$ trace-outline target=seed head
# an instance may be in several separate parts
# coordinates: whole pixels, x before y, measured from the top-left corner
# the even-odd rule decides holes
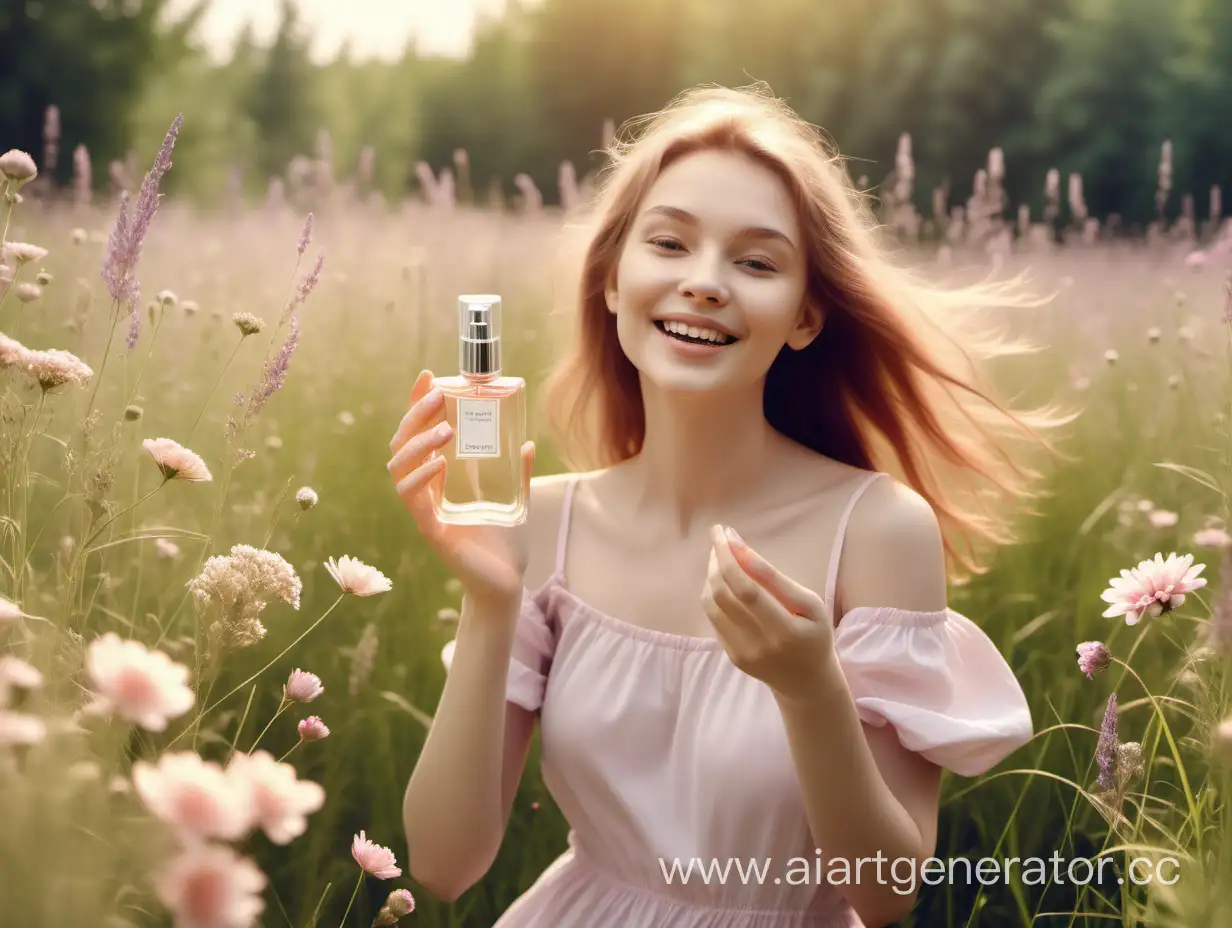
[[[264,326],[263,320],[251,313],[235,313],[232,317],[233,322],[245,338],[251,335],[261,332]]]
[[[296,500],[302,510],[308,510],[314,507],[319,501],[318,495],[312,488],[305,486],[300,489],[296,494]]]
[[[12,149],[0,157],[0,174],[13,183],[18,187],[34,179],[38,175],[37,167],[32,157],[24,151]]]

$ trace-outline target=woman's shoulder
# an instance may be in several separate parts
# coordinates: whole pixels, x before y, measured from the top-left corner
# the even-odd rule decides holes
[[[553,574],[567,486],[575,481],[591,480],[604,472],[598,470],[587,472],[570,472],[533,476],[530,483],[527,518],[524,528],[527,540],[529,560],[525,576],[525,586],[533,592]]]

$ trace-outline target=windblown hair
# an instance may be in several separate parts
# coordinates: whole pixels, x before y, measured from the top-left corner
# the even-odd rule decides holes
[[[642,200],[662,170],[678,158],[703,149],[744,153],[777,173],[798,208],[808,265],[806,299],[823,309],[824,327],[803,351],[784,347],[769,369],[764,394],[764,415],[775,430],[827,457],[855,467],[891,473],[930,502],[942,529],[951,579],[986,571],[977,560],[977,543],[1007,544],[1018,540],[1014,519],[1044,494],[1039,473],[1009,448],[1015,436],[1057,455],[1043,431],[1070,422],[1076,416],[1053,407],[1012,411],[979,381],[978,362],[1000,356],[1033,352],[1039,348],[979,329],[973,314],[994,308],[1035,307],[1047,302],[1027,292],[1019,280],[946,287],[896,265],[878,239],[878,224],[865,196],[853,186],[840,157],[826,137],[761,85],[737,90],[705,85],[682,93],[663,110],[630,124],[646,123],[635,140],[613,139],[583,226],[586,242],[580,269],[578,316],[572,344],[545,380],[543,399],[549,425],[560,439],[561,458],[574,471],[609,466],[639,453],[646,432],[639,373],[619,344],[615,318],[606,307],[605,291]]]

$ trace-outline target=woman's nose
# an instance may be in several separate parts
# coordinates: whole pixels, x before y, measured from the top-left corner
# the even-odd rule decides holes
[[[717,281],[694,277],[690,280],[683,281],[679,288],[680,295],[687,299],[712,305],[724,305],[728,300],[727,288]]]

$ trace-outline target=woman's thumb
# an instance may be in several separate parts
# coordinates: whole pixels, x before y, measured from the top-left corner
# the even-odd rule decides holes
[[[527,505],[529,504],[531,478],[532,480],[535,451],[535,447],[534,442],[528,440],[522,446],[521,450],[523,493],[523,497]]]

